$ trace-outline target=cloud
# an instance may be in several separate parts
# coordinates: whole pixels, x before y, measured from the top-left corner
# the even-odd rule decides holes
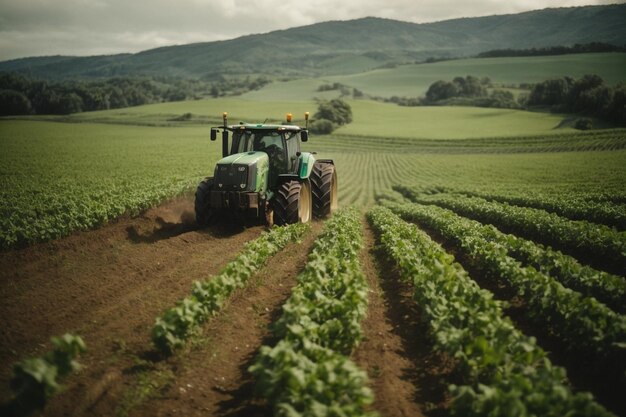
[[[23,0],[0,0],[0,60],[39,55],[89,55],[134,52],[167,45],[227,39],[252,33],[261,33],[324,21],[354,19],[367,16],[375,16],[420,23],[460,17],[513,13],[548,7],[562,7],[614,3],[615,1],[572,0],[568,1],[532,0],[478,0],[471,2],[456,0],[425,0],[418,2],[411,0],[321,0],[306,2],[294,0],[259,0],[253,1],[231,0]]]

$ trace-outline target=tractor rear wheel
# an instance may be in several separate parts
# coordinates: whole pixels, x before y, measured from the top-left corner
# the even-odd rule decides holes
[[[205,178],[198,186],[195,195],[195,211],[197,224],[201,227],[205,227],[210,224],[214,217],[214,211],[210,207],[210,194],[213,187],[213,178]]]
[[[311,176],[313,211],[316,218],[323,218],[329,215],[338,208],[337,197],[337,177],[334,164],[327,162],[318,161],[314,164]]]
[[[274,201],[274,222],[278,225],[284,225],[298,223],[306,223],[310,221],[312,208],[311,193],[311,188],[308,181],[301,182],[294,180],[283,183],[278,189]]]

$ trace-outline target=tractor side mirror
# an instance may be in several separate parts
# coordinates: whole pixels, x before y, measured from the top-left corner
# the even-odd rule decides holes
[[[211,141],[215,141],[217,137],[217,129],[211,128],[210,139]]]
[[[303,142],[307,142],[308,140],[308,131],[306,130],[302,130],[301,133],[301,141]]]

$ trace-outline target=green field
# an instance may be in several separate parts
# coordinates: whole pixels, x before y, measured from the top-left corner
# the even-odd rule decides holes
[[[466,107],[404,107],[389,103],[384,103],[367,100],[348,100],[354,112],[354,122],[337,130],[335,134],[380,137],[448,139],[475,138],[497,136],[526,136],[560,134],[575,131],[569,127],[559,127],[564,119],[563,115],[515,110]],[[229,123],[243,122],[276,121],[284,120],[285,113],[292,113],[296,123],[303,123],[303,116],[305,111],[315,112],[317,105],[312,101],[259,101],[243,99],[229,98],[227,99],[207,99],[183,102],[163,103],[130,108],[84,113],[67,116],[46,117],[50,120],[96,123],[128,124],[150,126],[192,126],[210,123],[221,124],[221,114],[226,110],[229,114]],[[174,120],[185,113],[192,113],[192,119],[183,122]]]
[[[135,213],[171,196],[194,188],[203,176],[212,175],[212,168],[219,157],[220,145],[209,141],[208,126],[159,127],[126,125],[150,117],[160,120],[168,113],[187,109],[196,112],[217,112],[217,108],[233,108],[247,120],[261,116],[265,110],[256,103],[231,100],[208,100],[195,102],[157,105],[125,110],[79,115],[75,119],[98,119],[105,115],[109,123],[64,123],[26,120],[1,122],[0,146],[3,151],[0,159],[2,231],[3,247],[66,235],[73,230],[91,228],[124,213]],[[355,124],[339,130],[339,135],[312,137],[305,149],[319,152],[319,157],[333,158],[337,163],[341,204],[372,205],[377,195],[389,193],[394,184],[434,186],[514,188],[521,187],[569,192],[593,190],[624,192],[623,180],[626,176],[626,138],[623,130],[583,134],[537,135],[550,131],[550,115],[495,110],[495,119],[516,121],[501,124],[490,131],[493,138],[466,138],[479,135],[481,122],[494,110],[463,108],[400,108],[415,113],[435,111],[440,124],[428,123],[434,116],[403,124],[400,117],[391,119],[375,118],[377,107],[386,110],[399,108],[377,103],[355,102]],[[426,127],[423,136],[430,139],[401,139],[416,131],[421,122]],[[445,121],[462,114],[464,118],[445,129]],[[533,136],[505,138],[499,136],[516,133]],[[388,135],[399,138],[391,140],[368,135]],[[286,103],[296,107],[306,108],[305,104]],[[437,140],[438,136],[463,139]],[[542,130],[540,123],[547,120]],[[361,116],[369,111],[369,117]]]
[[[507,84],[534,83],[553,78],[559,78],[567,75],[577,79],[586,74],[598,74],[610,85],[623,81],[626,64],[626,53],[607,53],[603,54],[581,54],[556,56],[465,59],[453,60],[427,64],[404,65],[389,69],[381,69],[356,74],[290,81],[270,84],[263,89],[245,94],[243,98],[258,100],[270,100],[274,99],[297,100],[328,97],[332,92],[317,92],[317,88],[323,84],[337,82],[356,88],[370,95],[385,97],[397,96],[404,97],[414,97],[423,96],[431,84],[438,80],[450,80],[458,76],[474,75],[480,78],[488,77],[496,84]]]
[[[332,98],[338,91],[315,92],[321,83],[338,81],[380,95],[420,95],[436,79],[465,75],[487,76],[498,83],[531,82],[565,74],[577,76],[594,71],[611,83],[616,83],[626,62],[626,53],[542,57],[456,60],[422,65],[410,65],[352,75],[278,82],[239,97],[163,103],[128,108],[60,116],[32,116],[0,121],[0,156],[2,232],[4,247],[62,236],[74,230],[94,227],[123,213],[134,213],[180,192],[193,189],[202,177],[210,175],[221,150],[218,143],[209,143],[209,125],[221,124],[221,112],[229,112],[229,123],[245,122],[282,121],[286,113],[294,113],[294,122],[302,125],[304,111],[314,113],[318,105],[313,97]],[[313,136],[305,148],[337,161],[341,204],[372,205],[377,195],[388,193],[394,184],[472,188],[524,187],[540,190],[624,192],[626,136],[623,129],[595,131],[583,134],[571,128],[567,116],[552,113],[466,107],[405,107],[369,100],[348,100],[353,110],[353,122],[336,130],[332,136]]]

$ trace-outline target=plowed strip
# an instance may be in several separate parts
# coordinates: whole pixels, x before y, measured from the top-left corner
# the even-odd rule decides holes
[[[364,237],[364,248],[361,255],[361,265],[369,281],[370,293],[367,318],[363,321],[364,339],[353,355],[358,365],[367,371],[375,397],[375,401],[371,408],[386,417],[421,416],[436,409],[443,410],[445,406],[445,395],[446,389],[443,376],[447,371],[441,357],[432,352],[425,327],[419,324],[420,314],[416,304],[411,297],[411,288],[398,281],[397,275],[390,266],[379,263],[373,258],[375,251],[375,237],[369,226],[365,226]]]
[[[148,400],[146,404],[131,412],[130,416],[166,416],[173,415],[196,416],[260,416],[272,413],[253,400],[253,382],[247,369],[253,360],[261,345],[266,344],[270,334],[268,326],[279,317],[282,305],[289,296],[297,275],[304,267],[313,242],[321,228],[321,223],[314,223],[312,232],[308,233],[301,244],[291,244],[270,260],[266,267],[250,281],[247,287],[235,293],[225,308],[204,328],[203,335],[207,338],[207,342],[168,364],[175,374],[173,383],[156,398]],[[93,410],[91,415],[113,415],[115,411],[114,405],[121,400],[121,392],[110,396]]]
[[[75,331],[83,337],[88,347],[88,352],[81,360],[86,369],[73,379],[68,391],[52,402],[51,408],[65,413],[81,401],[86,391],[101,381],[118,358],[115,352],[146,349],[149,341],[149,331],[158,313],[189,293],[192,281],[207,278],[236,256],[245,242],[258,236],[264,228],[256,227],[243,230],[236,227],[224,227],[198,231],[193,224],[193,201],[188,197],[164,204],[135,219],[124,219],[94,231],[78,233],[65,239],[17,251],[0,254],[0,316],[3,322],[0,335],[0,387],[2,398],[6,398],[10,365],[14,361],[49,349],[49,337]],[[72,398],[63,405],[63,397]]]

